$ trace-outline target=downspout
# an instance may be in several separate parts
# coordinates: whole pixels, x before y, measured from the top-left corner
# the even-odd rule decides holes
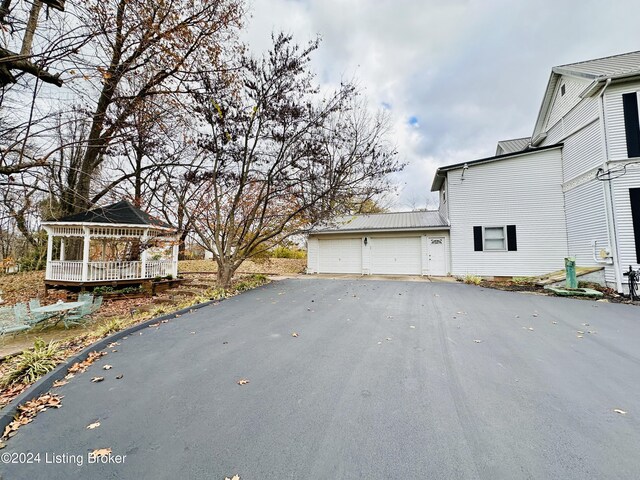
[[[607,229],[613,263],[616,286],[617,293],[623,293],[622,280],[622,273],[620,269],[618,253],[618,245],[615,224],[615,212],[613,206],[613,195],[610,180],[604,180],[604,194]],[[603,163],[602,167],[605,172],[608,168],[609,154],[605,121],[604,98],[605,92],[613,79],[608,78],[604,86],[598,96],[601,135],[603,147]]]

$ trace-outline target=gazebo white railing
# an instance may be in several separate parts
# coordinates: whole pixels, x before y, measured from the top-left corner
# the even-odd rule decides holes
[[[170,276],[177,277],[178,271],[178,241],[173,228],[156,220],[127,202],[119,202],[117,204],[64,218],[59,221],[44,222],[43,227],[48,234],[47,257],[45,283],[60,282],[64,284],[109,283],[125,282],[132,283],[136,281]],[[105,246],[107,241],[136,241],[140,248],[139,260],[105,260]],[[154,260],[148,259],[149,245],[163,242],[172,244],[171,257]],[[82,238],[82,260],[69,260],[65,258],[66,241],[71,238]],[[92,239],[102,241],[102,259],[98,260],[90,258]],[[54,238],[59,238],[59,259],[54,259]]]

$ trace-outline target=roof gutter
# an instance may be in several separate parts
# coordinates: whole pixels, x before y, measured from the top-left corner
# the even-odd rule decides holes
[[[409,232],[407,231],[416,232],[422,231],[443,230],[450,230],[450,225],[442,225],[440,226],[430,226],[416,227],[396,228],[363,229],[341,230],[334,230],[312,231],[308,234],[311,235],[340,234],[371,233],[390,232]]]

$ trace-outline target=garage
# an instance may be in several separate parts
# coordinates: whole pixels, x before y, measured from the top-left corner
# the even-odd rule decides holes
[[[319,271],[326,273],[353,273],[362,274],[362,251],[360,238],[343,238],[339,239],[319,239]]]
[[[422,275],[421,241],[421,237],[371,237],[371,274],[410,275]]]
[[[449,270],[448,245],[449,227],[438,211],[420,211],[347,216],[337,218],[329,224],[312,231],[307,240],[307,273],[380,275],[446,275]]]

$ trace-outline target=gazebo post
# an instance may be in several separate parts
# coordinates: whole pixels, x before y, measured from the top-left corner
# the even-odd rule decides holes
[[[145,229],[143,235],[141,239],[141,251],[140,255],[141,267],[141,278],[144,279],[147,277],[146,273],[147,253],[148,229]]]
[[[60,250],[60,256],[59,260],[62,262],[63,261],[65,261],[65,238],[63,237],[61,237]]]
[[[90,227],[83,227],[84,235],[83,253],[82,276],[82,281],[85,282],[88,280],[89,266],[90,244]]]
[[[47,228],[46,231],[48,235],[47,244],[47,254],[46,265],[45,278],[50,278],[51,262],[53,259],[53,230]]]
[[[180,237],[176,237],[176,238],[172,247],[172,276],[175,280],[178,276],[178,265],[179,249],[179,245]]]

